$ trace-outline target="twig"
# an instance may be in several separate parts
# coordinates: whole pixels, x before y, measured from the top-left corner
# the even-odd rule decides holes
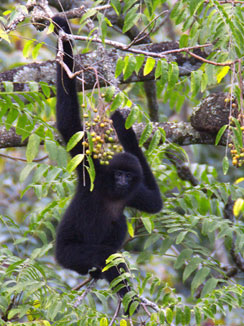
[[[1,153],[0,152],[0,156],[5,158],[17,161],[27,162],[27,160],[25,159],[11,156]],[[33,159],[32,162],[39,162],[44,160],[48,158],[48,155],[46,155],[41,158],[37,159]]]
[[[234,5],[239,4],[243,4],[243,1],[228,0],[223,0],[225,1],[220,1],[217,3],[222,4],[229,4],[227,3]],[[210,1],[208,0],[203,1],[206,3],[210,3]]]
[[[114,322],[117,317],[121,307],[121,299],[122,298],[118,297],[118,304],[116,308],[115,312],[110,323],[109,322],[109,326],[113,326]]]
[[[134,44],[138,41],[140,41],[140,40],[145,38],[147,36],[143,35],[146,30],[150,27],[150,25],[164,14],[169,11],[167,10],[166,10],[162,12],[158,15],[151,21],[145,26],[145,28],[141,31],[140,32],[131,42],[127,47],[128,50],[133,44]]]
[[[151,317],[151,314],[147,308],[146,304],[143,302],[140,303],[142,307],[145,311],[148,316]]]
[[[236,60],[224,63],[220,63],[209,60],[206,59],[188,50],[186,52],[192,56],[193,57],[205,63],[206,63],[217,66],[231,66],[239,61],[241,59],[236,59]]]
[[[98,37],[95,36],[91,38],[91,37],[76,35],[65,34],[68,38],[83,41],[88,41],[94,43],[104,43],[122,51],[125,51],[137,54],[141,54],[157,58],[163,58],[166,56],[165,55],[183,52],[187,52],[187,53],[191,54],[190,50],[193,50],[208,47],[213,45],[211,44],[207,44],[190,47],[159,52],[159,53],[154,52],[150,52],[134,48],[127,49],[127,45],[124,44],[119,42],[106,39],[103,40]],[[227,65],[231,65],[231,63],[225,64],[218,64],[217,62],[217,65],[222,65],[226,66]],[[202,61],[202,57],[197,58]]]
[[[141,303],[145,311],[146,311],[145,308],[147,306],[151,307],[151,308],[157,312],[161,311],[164,312],[165,316],[166,314],[166,310],[158,307],[158,305],[143,297],[139,297],[139,299],[140,299],[142,303]],[[169,325],[171,326],[175,326],[175,325],[173,322]],[[143,305],[144,303],[144,307]]]
[[[143,297],[139,297],[139,298],[141,301],[143,303],[147,306],[151,307],[152,309],[158,312],[161,310],[156,304],[147,299]]]
[[[94,278],[90,283],[88,287],[86,289],[82,294],[81,296],[78,296],[73,306],[75,307],[73,308],[77,308],[84,299],[89,292],[90,292],[93,285],[94,285],[96,281]]]
[[[91,276],[78,285],[76,287],[72,288],[72,291],[77,291],[92,280],[93,279]]]

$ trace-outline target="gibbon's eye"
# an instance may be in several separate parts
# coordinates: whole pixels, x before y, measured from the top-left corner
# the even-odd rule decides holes
[[[115,177],[120,177],[124,174],[123,173],[122,171],[115,171]]]

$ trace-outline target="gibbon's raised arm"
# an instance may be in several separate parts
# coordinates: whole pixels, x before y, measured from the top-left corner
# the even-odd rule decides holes
[[[143,177],[142,184],[131,199],[127,203],[128,206],[133,207],[137,209],[151,213],[157,213],[162,209],[163,205],[159,189],[155,179],[149,166],[139,145],[135,134],[132,128],[126,129],[125,126],[125,119],[119,111],[116,111],[112,116],[113,124],[119,139],[125,151],[135,155],[138,159],[141,165],[143,172]]]
[[[57,127],[63,138],[66,143],[67,144],[72,135],[79,131],[83,130],[82,129],[81,121],[79,111],[79,106],[76,88],[76,78],[70,79],[65,71],[58,62],[57,65],[57,103],[56,107]],[[70,40],[63,40],[63,61],[72,73],[74,64],[73,59],[73,55],[72,44]],[[58,31],[61,29],[66,33],[70,34],[71,32],[68,23],[63,19],[56,16],[53,19],[55,27],[55,31],[58,35]],[[71,150],[71,155],[74,156],[82,152],[82,145],[79,143],[76,147]]]
[[[80,116],[80,107],[77,94],[76,83],[76,77],[70,79],[66,72],[57,61],[57,76],[56,80],[57,88],[57,93],[56,95],[57,99],[56,110],[57,128],[67,145],[70,138],[76,133],[83,130],[82,123]],[[72,44],[71,40],[62,40],[63,46],[63,61],[72,73],[74,69],[74,64]],[[55,26],[55,33],[59,35],[59,30],[63,30],[66,34],[72,34],[67,20],[58,16],[54,16],[52,20]],[[77,166],[77,170],[80,184],[83,184],[83,179],[85,176],[87,187],[88,189],[90,180],[86,170],[81,163]],[[70,153],[73,158],[76,155],[84,152],[82,142],[78,142],[76,146],[71,149]],[[93,161],[95,168],[100,167],[99,161],[93,158]],[[86,139],[86,135],[85,133],[84,139]],[[85,163],[87,163],[86,158],[85,159]]]

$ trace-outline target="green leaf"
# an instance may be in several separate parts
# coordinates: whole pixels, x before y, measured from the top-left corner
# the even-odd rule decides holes
[[[34,134],[32,134],[29,138],[26,150],[26,158],[28,163],[32,162],[34,158],[35,158],[39,151],[40,139],[40,137],[38,135]]]
[[[217,83],[220,83],[224,77],[228,74],[230,67],[231,66],[226,66],[222,68],[221,69],[218,73],[216,77],[217,79]]]
[[[133,314],[136,310],[139,304],[140,303],[136,300],[132,301],[132,302],[130,306],[129,311],[130,316],[134,315]]]
[[[193,15],[193,14],[199,5],[199,2],[202,2],[198,0],[190,0],[190,6],[189,4],[190,14]]]
[[[134,236],[134,229],[132,223],[131,224],[128,220],[127,222],[128,234],[131,235],[129,236],[133,238]]]
[[[133,106],[126,120],[125,124],[125,128],[128,129],[135,123],[139,115],[140,110],[139,109],[137,106]]]
[[[139,7],[139,4],[133,6],[128,12],[125,17],[123,29],[123,33],[125,33],[133,27],[136,23],[140,17],[140,13],[137,12]]]
[[[23,49],[23,55],[26,59],[28,57],[29,53],[31,50],[32,46],[34,42],[34,40],[28,40],[30,41],[26,41]]]
[[[112,112],[116,110],[118,107],[123,105],[124,101],[124,96],[123,92],[119,92],[115,97],[115,99],[114,99],[112,104],[111,107],[110,111]]]
[[[188,232],[188,229],[187,231],[183,231],[179,233],[176,239],[176,243],[177,245],[181,243],[184,239]]]
[[[11,43],[8,35],[1,27],[0,30],[0,38],[1,38],[9,43]]]
[[[158,60],[157,65],[155,71],[155,79],[159,79],[161,77],[162,73],[162,64],[161,60]]]
[[[203,298],[207,295],[211,293],[212,293],[212,292],[216,287],[218,283],[218,279],[214,278],[210,278],[206,283],[203,288],[202,292],[201,293],[201,298]]]
[[[79,141],[80,143],[80,141],[84,136],[84,131],[79,131],[72,135],[72,136],[69,140],[67,144],[66,150],[69,152],[72,149],[76,146]]]
[[[202,70],[196,70],[198,71],[193,71],[191,74],[191,87],[192,97],[195,97],[197,94],[201,89],[201,82],[203,73]]]
[[[18,110],[14,109],[10,109],[8,113],[7,118],[5,122],[5,124],[8,130],[12,125],[12,124],[17,118],[19,114]]]
[[[112,87],[107,87],[105,91],[105,101],[107,102],[111,102],[112,99],[115,93],[116,89],[114,86],[110,86]]]
[[[168,324],[171,324],[173,321],[173,312],[170,308],[166,308],[166,319]]]
[[[229,125],[225,125],[221,127],[217,134],[215,142],[215,145],[218,145],[219,142],[226,129],[228,126]]]
[[[232,117],[232,121],[234,121],[235,125],[235,129],[233,126],[232,130],[234,134],[236,140],[239,148],[242,148],[243,147],[242,132],[239,121],[236,118]]]
[[[161,132],[158,130],[156,130],[149,145],[148,150],[148,154],[152,153],[157,147],[161,139]]]
[[[45,148],[48,153],[49,156],[51,160],[56,161],[57,159],[57,146],[56,142],[50,140],[46,140],[45,143]]]
[[[121,5],[119,0],[112,0],[110,1],[111,5],[118,16],[120,15],[121,9]]]
[[[168,74],[169,74],[168,72],[169,66],[168,62],[164,59],[162,59],[161,62],[162,71],[160,81],[162,84],[163,85],[167,84],[165,83],[168,82]]]
[[[139,141],[139,145],[142,146],[147,140],[151,135],[153,128],[153,126],[151,122],[149,122],[144,129],[142,133]]]
[[[51,22],[50,22],[47,33],[47,35],[52,34],[54,31],[54,24]]]
[[[38,43],[34,48],[32,51],[32,56],[33,60],[36,60],[37,56],[38,56],[40,48],[42,47],[44,43],[42,42],[43,43]]]
[[[50,90],[50,86],[45,82],[40,82],[40,84],[42,91],[46,97],[47,98],[51,97],[50,96],[51,91]]]
[[[104,318],[101,318],[99,325],[102,326],[108,326],[108,322],[107,318],[103,317]]]
[[[201,284],[203,284],[206,278],[210,272],[210,269],[207,267],[203,267],[198,270],[193,279],[191,285],[191,291],[193,295],[195,291]]]
[[[176,312],[175,321],[176,325],[178,325],[182,323],[183,319],[183,313],[181,308],[177,307],[176,308]]]
[[[151,220],[149,219],[151,218],[145,217],[141,217],[141,219],[145,228],[149,234],[150,232],[151,234],[153,227],[153,225]]]
[[[182,34],[180,38],[179,45],[180,48],[184,48],[188,46],[188,43],[189,35],[185,34]]]
[[[139,55],[135,57],[136,59],[136,63],[135,70],[136,74],[138,74],[145,60],[145,59],[144,55]]]
[[[185,325],[189,325],[191,320],[191,309],[187,306],[185,306],[184,311],[184,319]]]
[[[196,326],[201,326],[201,318],[202,320],[201,316],[201,312],[200,310],[197,306],[195,307],[194,308],[195,318],[196,322]]]
[[[237,216],[242,212],[244,212],[244,199],[240,198],[238,198],[235,202],[233,208],[233,210],[234,216],[238,217]]]
[[[193,257],[189,262],[185,269],[183,273],[183,282],[185,282],[185,281],[198,267],[202,260],[200,257]]]
[[[178,81],[179,77],[179,68],[177,64],[178,63],[171,62],[173,63],[169,64],[169,71],[168,82],[168,86],[169,88],[173,88]]]
[[[28,163],[30,164],[27,164],[21,172],[20,175],[20,183],[23,183],[29,175],[31,172],[36,166],[36,164],[32,163]]]
[[[223,170],[223,174],[226,175],[229,169],[229,161],[227,156],[225,156],[222,163]]]
[[[159,319],[161,324],[164,325],[165,321],[165,316],[163,311],[160,311],[159,314]]]
[[[162,237],[158,234],[153,234],[149,236],[146,241],[144,245],[144,249],[146,249],[152,245],[160,239]]]
[[[191,249],[184,249],[184,251],[183,249],[177,258],[176,262],[175,260],[174,268],[177,269],[181,268],[191,257],[193,253],[193,250]]]
[[[145,76],[149,74],[153,69],[155,65],[156,62],[154,58],[150,57],[148,57],[145,64],[143,71],[143,75]]]
[[[119,57],[119,59],[117,60],[115,72],[115,78],[118,78],[119,76],[123,71],[125,64],[125,62],[123,58]]]
[[[164,129],[160,127],[158,127],[159,132],[160,131],[162,139],[161,138],[162,143],[164,143],[166,139],[166,133]]]
[[[89,166],[87,167],[86,167],[89,174],[90,180],[90,191],[92,191],[94,187],[95,173],[96,175],[94,164],[92,158],[89,156],[87,156],[87,158]]]
[[[125,0],[124,3],[123,12],[124,14],[138,1],[136,0]]]
[[[75,156],[69,161],[69,162],[67,166],[67,171],[70,173],[75,170],[78,165],[82,162],[84,158],[84,154],[79,154]]]
[[[124,80],[128,79],[132,74],[135,70],[136,64],[136,58],[132,55],[125,57],[125,65],[123,71],[124,77],[123,75]]]

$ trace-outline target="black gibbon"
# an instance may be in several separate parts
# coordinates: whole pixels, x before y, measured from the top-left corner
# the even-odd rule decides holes
[[[106,259],[121,248],[127,232],[127,225],[123,210],[127,206],[151,213],[158,213],[162,207],[160,192],[150,168],[138,144],[135,133],[132,128],[125,130],[125,119],[120,112],[116,111],[111,118],[119,140],[123,147],[125,152],[115,155],[108,165],[101,165],[98,159],[93,159],[95,173],[94,189],[90,192],[90,181],[88,173],[82,163],[77,167],[78,181],[77,190],[60,223],[58,228],[56,242],[56,258],[59,264],[80,274],[89,274],[96,279],[106,279],[109,283],[120,274],[120,268],[126,270],[126,266],[121,264],[117,267],[113,267],[102,273]],[[79,110],[76,86],[76,78],[70,79],[59,63],[57,63],[57,103],[56,107],[57,127],[66,144],[77,131],[83,131]],[[72,46],[71,42],[63,39],[64,62],[72,72],[74,66]],[[67,33],[71,33],[67,21],[56,15],[53,19],[56,34],[61,29]],[[71,151],[72,157],[83,152],[83,146],[80,141]],[[125,281],[124,287],[119,289],[118,293],[122,298],[130,289]]]

